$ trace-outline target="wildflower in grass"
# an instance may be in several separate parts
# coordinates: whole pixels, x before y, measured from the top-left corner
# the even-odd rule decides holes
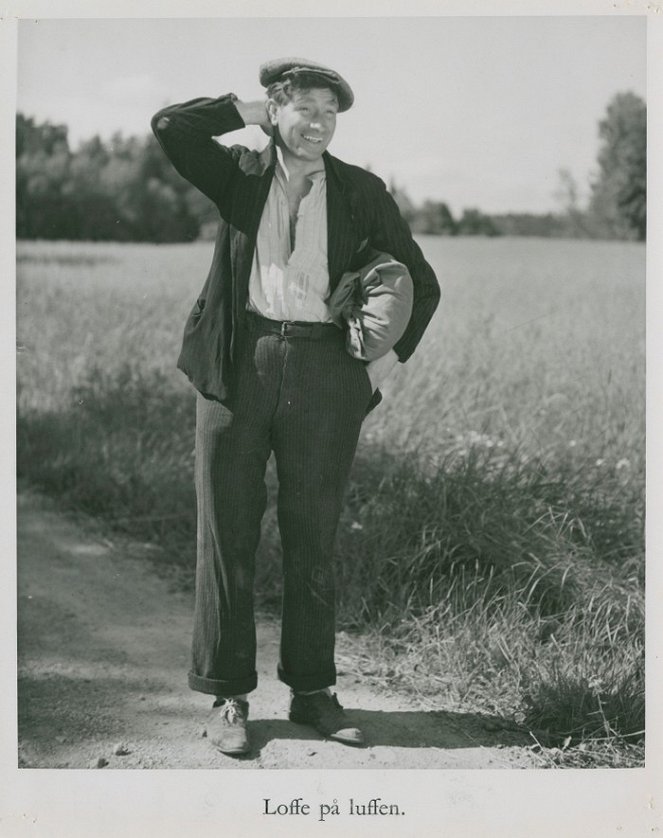
[[[573,439],[569,441],[568,446],[568,447],[572,448],[576,447],[577,444],[575,439],[574,441]]]
[[[606,459],[600,458],[596,460],[595,465],[598,467],[604,466],[605,460]]]
[[[615,468],[618,470],[626,469],[630,468],[630,461],[625,458],[621,458],[616,464]]]
[[[456,442],[460,444],[466,444],[470,446],[491,448],[495,446],[495,441],[490,436],[474,431],[470,431],[465,434],[457,434],[455,438]]]
[[[603,688],[603,683],[596,677],[592,677],[589,681],[587,686],[592,693],[596,695],[602,692]]]

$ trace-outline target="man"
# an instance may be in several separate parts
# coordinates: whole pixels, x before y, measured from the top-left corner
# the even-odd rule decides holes
[[[176,169],[215,203],[221,218],[210,274],[187,322],[178,365],[197,388],[196,469],[198,543],[191,688],[216,696],[207,736],[222,753],[241,754],[250,749],[247,737],[248,695],[257,685],[253,593],[254,561],[266,499],[263,473],[273,450],[279,479],[278,517],[283,549],[283,599],[279,678],[292,689],[289,719],[312,726],[323,735],[346,744],[363,744],[362,732],[351,726],[330,686],[334,685],[335,596],[331,556],[344,493],[363,417],[381,398],[378,387],[398,360],[404,362],[413,352],[439,301],[439,285],[382,181],[371,173],[333,158],[326,150],[335,132],[337,115],[354,104],[350,85],[334,70],[304,59],[281,59],[262,65],[259,80],[268,89],[265,100],[242,102],[232,93],[216,99],[201,98],[163,109],[151,120],[154,133]],[[332,321],[328,301],[344,272],[362,267],[371,249],[386,251],[409,268],[414,294],[412,313],[405,332],[392,350],[368,364],[349,355],[342,332]],[[260,125],[272,138],[264,152],[222,146],[211,138],[251,124]]]

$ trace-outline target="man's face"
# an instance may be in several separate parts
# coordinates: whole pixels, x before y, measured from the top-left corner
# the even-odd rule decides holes
[[[278,105],[273,102],[270,106],[270,117],[273,125],[277,126],[284,146],[284,152],[288,152],[299,160],[312,162],[319,159],[330,143],[335,131],[338,102],[336,95],[328,88],[314,88],[307,91],[294,91],[291,101],[284,105]]]

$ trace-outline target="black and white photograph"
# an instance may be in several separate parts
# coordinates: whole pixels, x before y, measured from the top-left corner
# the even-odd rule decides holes
[[[96,788],[150,775],[236,789],[249,796],[246,834],[357,834],[369,827],[388,835],[429,834],[435,815],[413,810],[447,782],[458,807],[475,783],[584,783],[624,775],[624,793],[652,762],[646,731],[656,709],[646,676],[646,550],[646,412],[646,278],[653,230],[648,182],[648,14],[503,14],[487,3],[483,14],[341,15],[20,16],[16,28],[15,177],[15,464],[16,741],[11,763],[24,781],[82,775]],[[439,835],[612,834],[621,821],[598,802],[594,831],[574,820],[555,833],[526,820],[503,834],[487,812],[451,819]],[[662,824],[643,789],[641,819],[630,835],[648,834]],[[115,801],[121,820],[98,834],[145,835]],[[33,834],[14,814],[8,835]]]

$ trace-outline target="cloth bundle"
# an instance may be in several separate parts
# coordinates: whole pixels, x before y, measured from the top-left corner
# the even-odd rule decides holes
[[[346,349],[352,357],[366,361],[372,361],[382,356],[392,349],[404,333],[411,315],[413,300],[413,285],[409,272],[405,265],[395,260],[390,254],[371,250],[368,255],[370,260],[361,269],[344,273],[328,302],[331,316],[338,327],[347,328]]]

